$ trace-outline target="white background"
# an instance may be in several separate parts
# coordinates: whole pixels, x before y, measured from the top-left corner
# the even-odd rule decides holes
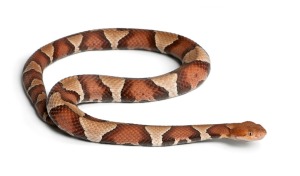
[[[300,88],[299,84],[300,50],[300,28],[299,24],[300,10],[296,0],[272,1],[262,0],[242,1],[238,0],[176,1],[134,1],[130,0],[108,1],[33,1],[29,0],[23,1],[12,0],[0,2],[1,34],[0,46],[1,50],[1,126],[0,175],[121,175],[218,175],[272,175],[276,173],[280,175],[299,175],[299,117]],[[43,45],[61,37],[86,30],[111,27],[144,28],[173,32],[191,38],[205,48],[211,57],[212,69],[208,80],[198,89],[181,97],[153,103],[133,104],[92,104],[80,106],[88,113],[105,119],[126,122],[150,124],[188,124],[238,122],[249,120],[262,124],[268,131],[267,136],[261,141],[243,144],[224,141],[210,142],[159,148],[118,146],[91,143],[75,139],[54,130],[39,120],[23,91],[21,84],[21,71],[28,57],[37,49]],[[44,76],[47,92],[59,79],[76,74],[90,73],[134,77],[154,76],[178,68],[177,62],[159,54],[137,51],[106,51],[85,53],[69,57],[52,65],[46,69]]]

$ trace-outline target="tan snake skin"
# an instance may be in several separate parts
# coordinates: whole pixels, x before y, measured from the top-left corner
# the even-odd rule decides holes
[[[261,139],[265,136],[266,131],[261,125],[251,122],[204,125],[169,126],[153,126],[113,122],[94,118],[83,112],[76,106],[80,103],[89,102],[147,102],[160,100],[178,96],[193,90],[203,83],[209,74],[210,66],[210,62],[209,57],[203,48],[193,41],[185,37],[171,33],[159,31],[139,29],[101,29],[83,32],[62,38],[44,46],[36,51],[25,64],[22,77],[24,88],[39,117],[48,124],[56,126],[67,133],[77,138],[95,142],[114,144],[155,146],[162,146],[189,143],[206,140],[214,138],[224,138],[244,140],[256,140]],[[42,78],[43,70],[50,64],[66,56],[76,53],[93,50],[110,50],[113,49],[145,50],[165,54],[176,58],[180,60],[182,64],[179,68],[163,75],[149,78],[126,78],[96,75],[83,75],[73,76],[63,79],[55,85],[47,96]]]

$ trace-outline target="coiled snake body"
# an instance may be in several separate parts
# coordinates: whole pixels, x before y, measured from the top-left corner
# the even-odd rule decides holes
[[[113,122],[95,118],[81,111],[76,104],[87,102],[144,102],[160,100],[178,96],[188,92],[198,87],[207,78],[210,68],[210,62],[209,57],[202,47],[188,38],[176,34],[160,31],[137,29],[102,29],[78,33],[62,38],[44,46],[36,51],[25,64],[22,77],[24,88],[39,117],[48,124],[55,125],[67,133],[75,137],[94,142],[114,144],[160,146],[188,143],[215,138],[225,138],[245,140],[257,140],[263,138],[267,132],[261,125],[251,122],[204,125],[169,126],[153,126]],[[180,60],[182,64],[179,68],[163,75],[149,78],[128,78],[94,75],[88,75],[72,76],[64,79],[56,84],[52,89],[47,97],[42,77],[43,70],[50,64],[66,56],[76,53],[93,50],[109,50],[112,49],[123,49],[144,50],[162,53],[176,58]]]

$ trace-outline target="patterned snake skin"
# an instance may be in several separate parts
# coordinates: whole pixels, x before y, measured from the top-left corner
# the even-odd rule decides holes
[[[203,125],[169,126],[154,126],[113,122],[94,118],[80,110],[76,105],[87,102],[145,102],[161,100],[181,95],[197,88],[207,78],[210,68],[210,62],[209,57],[203,48],[193,41],[185,37],[176,34],[160,31],[137,29],[101,29],[82,32],[59,39],[38,49],[29,59],[25,64],[22,77],[24,88],[39,117],[48,124],[57,126],[63,131],[77,138],[95,142],[114,144],[158,146],[162,146],[189,143],[215,138],[226,138],[251,141],[261,139],[265,136],[266,130],[260,125],[249,121],[241,123],[234,123]],[[95,75],[81,75],[69,77],[62,80],[55,85],[47,96],[42,78],[43,70],[52,63],[64,57],[80,52],[94,50],[111,50],[114,49],[144,50],[161,53],[171,56],[180,60],[181,66],[177,69],[163,75],[149,78],[129,78]]]

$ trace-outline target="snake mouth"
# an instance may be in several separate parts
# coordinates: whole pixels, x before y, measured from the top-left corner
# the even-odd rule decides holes
[[[248,133],[248,135],[240,136],[231,136],[232,139],[237,140],[250,142],[251,141],[256,141],[260,140],[264,138],[266,134],[266,132],[261,132],[263,133],[258,133],[254,135],[253,134],[249,135]]]

